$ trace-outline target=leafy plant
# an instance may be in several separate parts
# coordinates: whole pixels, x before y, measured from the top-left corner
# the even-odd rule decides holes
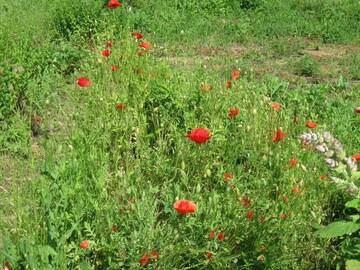
[[[319,66],[318,62],[309,56],[304,56],[293,64],[293,67],[295,74],[302,76],[312,77],[315,76],[319,74]]]

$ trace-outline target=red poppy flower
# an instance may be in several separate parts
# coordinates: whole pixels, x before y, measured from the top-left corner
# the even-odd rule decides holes
[[[283,133],[282,128],[278,128],[277,132],[275,133],[277,134],[273,134],[272,141],[275,142],[279,142],[288,136],[286,135],[288,134]]]
[[[300,193],[301,191],[300,187],[298,186],[296,186],[292,188],[292,192],[295,193]]]
[[[39,124],[43,122],[43,118],[38,116],[34,116],[34,121],[38,124]]]
[[[112,40],[108,40],[108,42],[107,40],[105,44],[107,48],[111,48],[113,45],[113,41]]]
[[[105,57],[106,57],[110,56],[111,52],[109,49],[105,49],[102,51],[102,55]]]
[[[240,76],[241,75],[239,70],[235,70],[231,72],[231,76],[233,80],[235,80],[239,78]]]
[[[230,89],[232,86],[232,82],[229,80],[228,80],[225,85],[227,89]]]
[[[355,110],[355,112],[360,114],[360,107],[357,107]]]
[[[317,127],[317,124],[314,122],[310,120],[308,120],[305,124],[307,127],[313,129]]]
[[[290,166],[295,167],[296,166],[298,162],[297,159],[293,159],[295,158],[289,160],[289,162]]]
[[[89,87],[91,86],[91,82],[88,78],[84,77],[79,77],[81,78],[78,78],[77,82],[80,87]]]
[[[137,38],[138,39],[142,39],[143,37],[143,35],[141,33],[137,32],[133,32],[132,35],[133,36]]]
[[[109,0],[108,4],[107,5],[108,8],[112,9],[117,8],[122,6],[122,2],[121,4],[118,0]]]
[[[282,106],[280,103],[274,102],[271,104],[271,107],[276,111],[281,111],[279,110],[283,107]]]
[[[284,213],[281,213],[279,217],[281,218],[279,219],[284,219],[288,216]]]
[[[112,65],[111,68],[112,71],[115,71],[120,70],[120,67],[116,65]]]
[[[173,205],[173,207],[179,214],[184,215],[191,213],[195,213],[197,208],[196,204],[194,202],[187,200],[177,200]]]
[[[218,240],[220,241],[224,240],[225,236],[223,232],[220,232],[217,237]]]
[[[232,119],[233,118],[239,114],[240,110],[239,108],[230,108],[229,110],[228,119]]]
[[[146,41],[142,42],[139,44],[139,48],[150,49],[151,48],[151,44],[148,42],[144,42]]]
[[[123,103],[117,103],[116,106],[117,111],[118,110],[122,110],[125,109],[126,105]]]
[[[248,221],[249,219],[249,221],[252,220],[255,214],[254,211],[250,211],[250,213],[249,211],[246,217]]]
[[[246,208],[249,208],[251,206],[251,202],[249,198],[245,196],[240,199],[240,203]]]
[[[208,259],[211,259],[213,257],[213,253],[211,252],[207,252],[206,255]]]
[[[215,237],[215,231],[211,231],[209,234],[209,238],[212,239]]]
[[[87,240],[83,240],[79,245],[80,248],[83,249],[88,249],[90,245],[89,241]]]
[[[187,136],[187,138],[196,143],[200,144],[204,143],[210,139],[211,138],[211,134],[210,133],[207,129],[201,128],[194,128]]]
[[[140,265],[143,266],[149,264],[151,260],[151,256],[150,258],[149,254],[145,253],[146,254],[143,254],[139,261]]]
[[[360,161],[360,154],[355,154],[352,156],[352,160],[353,159],[357,161]]]
[[[284,195],[283,197],[283,201],[286,203],[288,203],[289,199],[287,195]]]
[[[233,175],[231,173],[227,172],[225,172],[224,175],[224,181],[227,182],[231,180],[232,178],[233,180]]]
[[[151,256],[154,260],[158,260],[159,259],[159,255],[157,251],[153,251],[151,252]]]

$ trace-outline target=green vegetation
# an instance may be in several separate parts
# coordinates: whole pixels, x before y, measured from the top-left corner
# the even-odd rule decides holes
[[[315,131],[328,131],[341,141],[349,156],[360,152],[360,114],[353,111],[360,105],[359,77],[360,6],[357,0],[332,1],[308,0],[245,0],[163,1],[127,0],[120,8],[109,9],[106,1],[97,0],[13,1],[0,0],[0,263],[4,269],[158,269],[356,269],[360,255],[356,245],[359,241],[357,196],[338,188],[330,179],[336,174],[310,146],[301,143],[298,136],[309,131],[309,119],[317,124]],[[196,212],[185,215],[178,214],[173,204],[181,198],[196,203]],[[210,130],[211,137],[203,143],[193,142],[189,133],[198,127]],[[134,31],[144,35],[140,40],[133,36]],[[359,185],[357,178],[353,177],[354,184]],[[84,78],[82,88],[78,80]]]

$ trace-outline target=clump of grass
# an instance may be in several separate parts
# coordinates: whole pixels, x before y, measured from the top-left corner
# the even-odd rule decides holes
[[[294,73],[300,76],[313,77],[319,75],[320,71],[320,66],[318,62],[311,57],[306,55],[307,56],[305,56],[301,58],[293,64],[293,67]]]

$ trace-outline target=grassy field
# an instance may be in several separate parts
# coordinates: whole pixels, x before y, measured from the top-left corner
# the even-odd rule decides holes
[[[196,0],[144,0],[110,1],[93,0],[15,1],[0,0],[0,268],[5,269],[214,269],[324,269],[360,269],[359,174],[356,163],[360,157],[360,104],[360,3],[356,0]]]

